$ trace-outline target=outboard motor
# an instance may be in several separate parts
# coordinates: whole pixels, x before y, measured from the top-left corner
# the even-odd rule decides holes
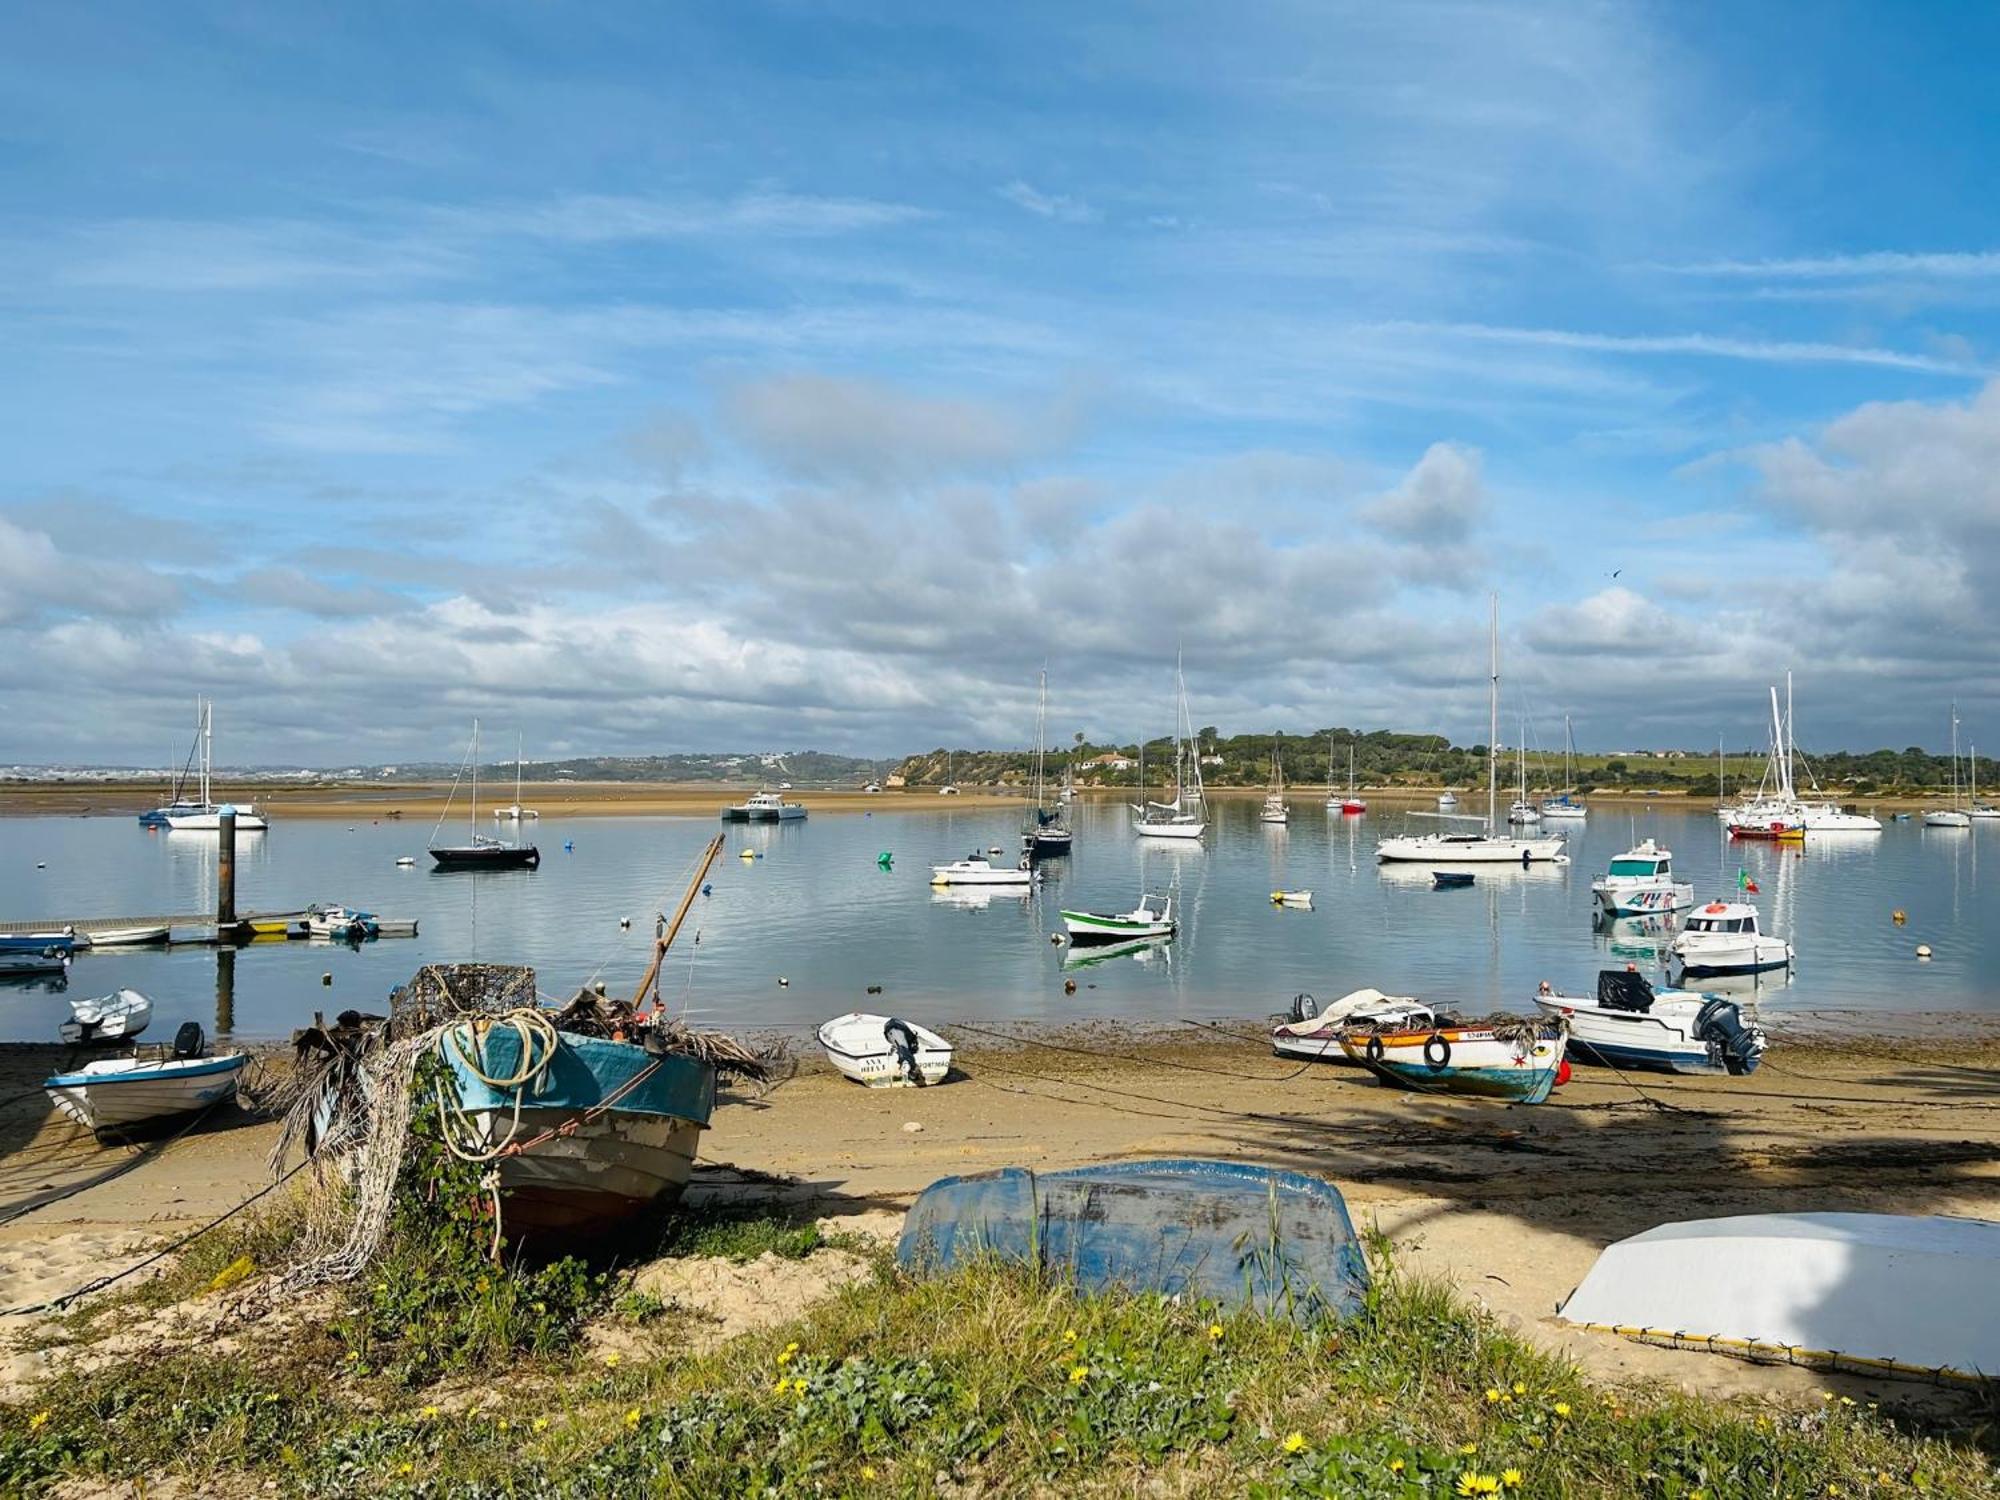
[[[206,1040],[204,1030],[198,1022],[190,1020],[182,1023],[177,1029],[172,1044],[172,1057],[181,1060],[201,1058],[206,1050]]]
[[[1621,970],[1601,970],[1598,977],[1597,996],[1599,1005],[1606,1009],[1642,1013],[1650,1011],[1655,994],[1650,983],[1643,974],[1631,969]]]
[[[1294,997],[1289,1013],[1290,1022],[1303,1023],[1318,1017],[1319,1008],[1313,996],[1308,993],[1301,992]]]
[[[917,1061],[917,1040],[910,1025],[898,1018],[891,1017],[884,1023],[884,1036],[894,1050],[902,1073],[914,1083],[920,1085],[924,1082]]]
[[[1697,1015],[1694,1031],[1696,1038],[1708,1044],[1712,1057],[1718,1057],[1728,1074],[1737,1076],[1749,1074],[1755,1070],[1767,1045],[1765,1034],[1760,1027],[1743,1021],[1739,1007],[1733,1002],[1719,998],[1708,999]]]

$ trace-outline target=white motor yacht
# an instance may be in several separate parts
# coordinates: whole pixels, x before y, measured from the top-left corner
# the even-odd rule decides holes
[[[1747,902],[1712,901],[1691,914],[1670,947],[1671,956],[1685,976],[1751,974],[1789,967],[1793,960],[1793,949],[1785,939],[1761,933],[1757,908]]]

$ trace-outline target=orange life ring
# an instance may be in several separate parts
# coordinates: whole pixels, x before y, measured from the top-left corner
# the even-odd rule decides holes
[[[1720,901],[1716,901],[1711,903],[1704,909],[1706,913],[1713,914],[1722,912],[1726,910],[1726,904]]]

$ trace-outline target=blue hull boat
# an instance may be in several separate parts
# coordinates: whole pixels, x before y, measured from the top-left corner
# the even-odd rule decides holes
[[[1328,1182],[1302,1174],[1236,1163],[1178,1159],[1116,1163],[1041,1174],[1018,1168],[939,1180],[928,1187],[907,1214],[896,1257],[905,1269],[943,1272],[987,1256],[1029,1264],[1090,1290],[1117,1287],[1311,1316],[1327,1313],[1345,1318],[1359,1310],[1367,1285],[1367,1265],[1339,1191]]]
[[[1474,884],[1475,876],[1471,873],[1433,870],[1434,889],[1452,889],[1470,887]]]
[[[0,934],[0,953],[68,954],[80,946],[87,946],[88,940],[82,939],[72,930],[26,933]]]

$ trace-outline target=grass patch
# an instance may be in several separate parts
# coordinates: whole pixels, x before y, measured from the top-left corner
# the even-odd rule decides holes
[[[681,1211],[665,1222],[656,1253],[663,1256],[694,1256],[721,1257],[742,1263],[769,1253],[783,1259],[802,1259],[819,1249],[831,1247],[871,1252],[879,1248],[861,1236],[825,1233],[814,1219],[759,1206],[737,1207],[705,1206]]]
[[[1993,1494],[1994,1469],[1978,1433],[1926,1431],[1888,1413],[1831,1400],[1785,1405],[1611,1391],[1511,1336],[1437,1285],[1384,1276],[1355,1322],[1305,1326],[1141,1297],[1080,1297],[1019,1270],[985,1265],[930,1283],[887,1277],[851,1288],[788,1329],[743,1338],[707,1356],[687,1355],[666,1321],[626,1317],[660,1357],[588,1364],[557,1351],[512,1365],[501,1384],[481,1377],[470,1409],[410,1389],[394,1372],[327,1354],[292,1353],[289,1366],[189,1353],[59,1381],[30,1407],[0,1411],[0,1492],[35,1494],[64,1471],[123,1477],[177,1473],[208,1489],[276,1487],[289,1495],[600,1496],[1036,1494],[1245,1494],[1259,1497],[1471,1495],[1721,1497]]]

